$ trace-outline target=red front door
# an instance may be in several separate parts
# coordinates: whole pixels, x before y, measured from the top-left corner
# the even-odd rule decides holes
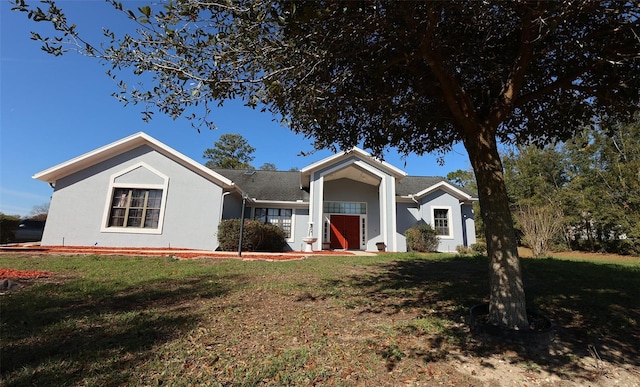
[[[330,237],[331,242],[330,245],[332,249],[360,249],[360,233],[359,224],[360,218],[359,216],[345,215],[331,215],[330,222],[330,230],[331,234]]]

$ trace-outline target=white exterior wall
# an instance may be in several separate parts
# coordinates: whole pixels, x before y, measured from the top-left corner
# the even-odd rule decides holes
[[[449,222],[451,223],[452,235],[446,237],[442,236],[439,237],[440,241],[438,251],[443,252],[456,252],[456,246],[465,244],[464,238],[467,230],[463,230],[462,215],[461,206],[459,200],[441,189],[427,195],[420,200],[421,206],[421,217],[424,222],[433,226],[433,208],[445,208],[450,211]]]
[[[306,247],[306,243],[302,239],[307,236],[309,225],[309,212],[308,208],[294,208],[293,210],[292,223],[293,221],[292,230],[292,241],[288,243],[291,250],[304,251]],[[313,236],[317,237],[319,230],[319,225],[314,225]]]
[[[476,243],[475,217],[474,214],[473,205],[468,204],[461,205],[462,218],[462,222],[464,226],[464,231],[466,231],[465,238],[466,236],[465,246],[470,246]]]
[[[42,243],[46,245],[126,247],[166,247],[189,248],[213,250],[217,247],[217,224],[220,217],[222,191],[221,187],[146,146],[141,146],[56,181]],[[164,216],[160,233],[104,232],[106,206],[110,203],[112,194],[110,187],[114,176],[142,162],[168,178]],[[160,178],[156,175],[147,171],[137,170],[134,174],[118,176],[119,183],[146,184],[157,184]]]
[[[417,204],[413,202],[409,203],[405,202],[400,202],[396,204],[397,233],[398,247],[398,251],[402,252],[407,251],[406,238],[404,235],[407,229],[415,225],[420,219],[421,214]]]

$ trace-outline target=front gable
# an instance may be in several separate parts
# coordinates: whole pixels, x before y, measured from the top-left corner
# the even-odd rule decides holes
[[[300,174],[301,187],[309,187],[312,180],[316,179],[320,176],[331,179],[347,178],[358,181],[362,181],[368,184],[375,185],[379,184],[383,176],[387,175],[396,179],[400,179],[406,176],[405,172],[392,165],[374,157],[361,149],[355,147],[349,150],[326,158],[301,169]]]

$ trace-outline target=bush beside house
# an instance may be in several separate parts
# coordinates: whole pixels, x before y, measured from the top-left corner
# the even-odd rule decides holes
[[[417,224],[406,230],[405,234],[408,251],[427,252],[437,251],[439,243],[436,230],[432,228],[430,224]]]
[[[243,229],[242,250],[247,251],[254,251],[277,252],[283,251],[287,245],[284,231],[278,227],[274,225],[257,222],[253,220],[245,220]],[[238,249],[241,223],[240,219],[229,219],[220,221],[218,229],[218,240],[220,250],[227,251],[235,251]]]

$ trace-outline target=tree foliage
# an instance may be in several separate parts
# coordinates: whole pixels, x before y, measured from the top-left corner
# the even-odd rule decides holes
[[[567,172],[570,178],[566,191],[565,200],[574,210],[570,219],[572,234],[572,242],[577,248],[580,241],[586,239],[591,250],[601,249],[616,252],[640,254],[640,116],[632,124],[616,124],[610,130],[594,127],[588,127],[576,138],[565,145],[565,151],[567,155]]]
[[[29,214],[29,219],[42,220],[46,220],[48,215],[50,204],[49,202],[33,206]]]
[[[277,171],[277,168],[275,164],[267,162],[268,163],[264,163],[260,166],[259,170],[268,171]]]
[[[477,185],[473,171],[465,170],[458,169],[458,170],[447,173],[446,179],[459,186],[467,189],[472,192],[477,192]]]
[[[522,147],[510,150],[504,157],[506,183],[512,205],[517,209],[517,226],[525,234],[532,231],[544,231],[543,220],[538,221],[538,226],[524,225],[528,220],[546,213],[554,213],[564,226],[562,230],[556,230],[556,235],[548,235],[548,239],[554,239],[554,243],[564,241],[564,246],[580,249],[628,254],[640,254],[640,119],[630,124],[617,124],[607,129],[596,126],[585,127],[580,135],[560,146],[547,147],[542,149],[535,147]],[[523,217],[523,208],[527,212],[539,212],[531,216]],[[530,236],[524,238],[525,242],[533,240]]]
[[[214,147],[206,149],[203,154],[203,158],[208,160],[205,165],[209,168],[246,169],[252,168],[250,162],[255,158],[251,155],[255,150],[241,134],[224,134],[214,143]]]
[[[497,142],[543,144],[569,138],[594,117],[628,119],[638,108],[640,75],[638,29],[640,22],[637,5],[627,1],[511,1],[507,2],[447,1],[402,2],[380,1],[286,1],[244,2],[172,1],[141,6],[136,10],[127,10],[114,0],[108,0],[138,26],[136,33],[117,36],[107,29],[105,46],[86,43],[51,0],[45,10],[15,0],[17,8],[36,21],[50,21],[59,34],[53,38],[34,35],[52,55],[62,54],[69,44],[85,54],[102,59],[111,66],[109,73],[115,77],[121,68],[132,68],[135,74],[150,74],[152,83],[146,89],[124,87],[117,95],[124,103],[143,103],[175,118],[197,105],[204,108],[201,114],[186,115],[200,124],[209,124],[209,104],[235,98],[278,115],[295,132],[313,138],[316,148],[347,149],[359,143],[377,154],[391,146],[403,153],[447,152],[455,142],[463,142],[476,177],[491,265],[490,318],[494,323],[509,327],[527,328],[524,290]]]

